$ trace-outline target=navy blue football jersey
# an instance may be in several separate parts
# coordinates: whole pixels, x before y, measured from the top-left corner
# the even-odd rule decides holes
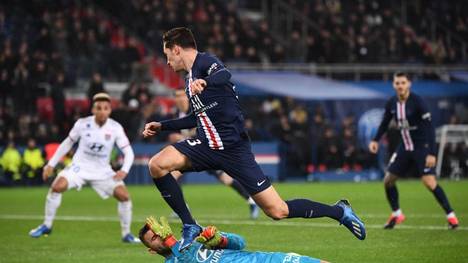
[[[192,113],[196,119],[197,127],[197,135],[198,139],[207,142],[211,149],[222,150],[225,146],[239,141],[245,132],[244,127],[244,119],[240,105],[235,91],[235,87],[230,80],[231,75],[220,60],[214,56],[207,53],[198,52],[191,70],[187,75],[185,85],[185,90],[190,102]],[[200,94],[192,94],[189,87],[191,82],[197,79],[204,79],[208,84]]]
[[[406,151],[414,151],[415,147],[423,147],[428,149],[430,154],[435,155],[436,151],[435,146],[435,131],[431,121],[431,114],[427,106],[421,97],[412,92],[411,91],[407,101],[399,101],[398,97],[394,96],[387,101],[385,108],[385,112],[377,133],[373,140],[379,141],[383,134],[385,133],[392,118],[396,121],[397,125],[400,130],[402,142]]]

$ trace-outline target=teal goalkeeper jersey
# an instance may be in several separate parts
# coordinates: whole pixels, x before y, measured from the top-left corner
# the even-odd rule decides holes
[[[229,233],[224,233],[222,234],[228,238],[228,247],[225,249],[218,249],[214,250],[205,248],[202,244],[195,242],[191,245],[191,247],[183,251],[180,256],[176,257],[172,256],[166,259],[166,263],[226,263],[230,262],[235,263],[319,263],[320,260],[292,253],[270,252],[250,252],[242,250],[245,244],[243,238],[237,235]]]

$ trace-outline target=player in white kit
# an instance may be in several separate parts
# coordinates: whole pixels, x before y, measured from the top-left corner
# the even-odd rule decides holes
[[[30,236],[35,238],[50,234],[52,230],[52,225],[57,210],[61,203],[62,193],[73,188],[80,190],[84,184],[89,184],[104,200],[113,195],[118,200],[118,212],[120,220],[122,233],[122,241],[128,243],[137,243],[141,241],[130,233],[132,213],[132,203],[127,189],[123,181],[130,169],[134,159],[134,154],[129,141],[121,125],[109,117],[111,113],[111,101],[109,95],[102,93],[98,93],[93,98],[92,116],[78,119],[66,139],[62,142],[53,156],[44,168],[42,179],[46,180],[52,173],[54,168],[64,155],[78,142],[78,147],[71,164],[58,174],[47,195],[45,207],[45,218],[43,224],[30,231]],[[120,170],[116,172],[112,170],[110,163],[110,156],[115,143],[124,155],[123,165]]]

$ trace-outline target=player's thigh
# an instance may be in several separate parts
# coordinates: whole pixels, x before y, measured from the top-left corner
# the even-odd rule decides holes
[[[435,175],[435,167],[430,167],[426,166],[426,158],[429,154],[429,150],[425,148],[421,148],[416,150],[415,150],[413,154],[413,158],[416,165],[418,176],[431,176]],[[429,179],[427,180],[431,181],[433,180]]]
[[[188,158],[183,154],[177,150],[174,146],[170,145],[162,150],[154,156],[153,156],[149,162],[150,170],[158,172],[159,171],[164,171],[171,172],[175,170],[187,170],[190,166],[190,162]]]
[[[393,154],[389,161],[388,170],[387,168],[388,173],[401,177],[405,175],[409,169],[412,161],[412,156],[410,156],[410,153],[406,151],[401,146],[397,148],[397,149]]]
[[[79,165],[72,164],[66,168],[59,173],[57,177],[54,181],[51,187],[53,192],[63,192],[72,189],[76,189],[80,190],[85,183],[85,181],[82,177],[83,171]]]
[[[217,161],[220,167],[220,170],[222,170],[242,185],[251,196],[252,196],[265,190],[271,186],[269,179],[265,175],[256,161],[254,156],[250,148],[250,144],[247,142],[241,142],[236,147],[222,153],[219,153],[217,157]]]
[[[128,191],[125,186],[125,183],[121,180],[116,180],[112,177],[109,177],[105,179],[95,180],[90,180],[89,183],[91,186],[95,191],[102,199],[106,199],[112,196],[114,196],[117,200],[122,201],[127,201],[129,197]]]
[[[251,196],[254,200],[257,205],[262,208],[265,213],[266,214],[274,219],[280,219],[285,218],[289,214],[288,207],[284,200],[280,196],[279,194],[273,186],[271,186],[266,189],[258,193]]]

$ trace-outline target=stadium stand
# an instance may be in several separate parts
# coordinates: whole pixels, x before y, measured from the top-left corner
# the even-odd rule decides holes
[[[26,145],[29,138],[35,138],[39,146],[61,141],[76,119],[88,113],[89,107],[87,97],[103,89],[111,81],[128,82],[126,90],[113,101],[114,109],[113,117],[122,123],[133,143],[141,141],[139,131],[147,120],[173,118],[176,112],[172,99],[155,93],[150,82],[172,89],[183,86],[183,79],[168,68],[162,55],[161,36],[164,31],[174,26],[189,26],[195,33],[201,50],[213,52],[230,65],[249,63],[253,65],[275,63],[372,63],[441,64],[445,65],[466,63],[466,44],[468,37],[468,19],[465,2],[460,1],[453,5],[435,0],[426,0],[420,5],[410,3],[403,9],[400,1],[347,1],[341,0],[313,1],[262,1],[266,7],[256,1],[167,1],[159,0],[109,1],[21,1],[5,0],[0,5],[0,144],[4,150],[11,140],[17,145]],[[254,141],[279,142],[280,154],[284,160],[289,174],[303,176],[312,172],[338,169],[360,171],[378,163],[360,147],[358,132],[359,114],[342,114],[352,107],[311,102],[283,95],[263,93],[260,97],[247,92],[241,100],[247,115],[246,124]],[[277,32],[282,28],[277,21],[263,17],[264,11],[283,6],[289,6],[293,15],[297,14],[285,36]],[[467,124],[466,103],[458,103],[462,109],[449,108],[437,124]],[[449,160],[468,152],[467,144],[447,145],[445,150]],[[165,142],[167,134],[145,142]],[[149,72],[150,77],[135,78],[139,71]],[[460,158],[460,168],[468,171],[465,159]],[[451,165],[444,162],[445,175]],[[444,16],[434,16],[443,10]],[[78,98],[69,94],[80,93]],[[304,32],[304,24],[309,25]]]

